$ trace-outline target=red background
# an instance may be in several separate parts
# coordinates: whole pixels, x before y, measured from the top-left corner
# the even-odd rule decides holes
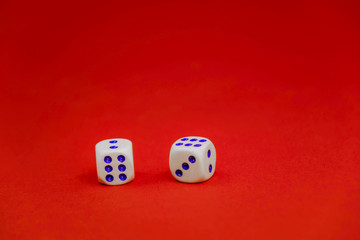
[[[360,50],[360,6],[358,1],[310,1],[251,1],[234,3],[223,1],[116,2],[34,1],[1,1],[0,6],[0,70],[1,84],[0,155],[1,159],[0,216],[0,239],[9,239],[284,239],[360,239],[360,158],[359,153],[360,137]],[[217,148],[217,168],[213,178],[202,184],[183,184],[175,181],[167,167],[170,145],[178,138],[189,135],[198,135],[210,138]],[[109,187],[97,183],[94,147],[99,140],[121,136],[133,140],[136,175],[134,182],[121,186]]]

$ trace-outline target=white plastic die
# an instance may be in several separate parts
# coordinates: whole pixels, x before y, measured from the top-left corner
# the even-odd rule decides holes
[[[96,157],[96,161],[98,180],[100,183],[108,185],[119,185],[127,183],[133,180],[135,176],[134,169],[133,154],[132,147],[132,143],[130,140],[118,138],[109,139],[98,142],[95,147]]]
[[[172,174],[175,179],[181,182],[192,183],[196,183],[205,181],[212,177],[215,171],[216,159],[216,151],[213,143],[209,139],[202,137],[191,136],[178,139],[172,146],[170,152],[169,162],[170,170]]]

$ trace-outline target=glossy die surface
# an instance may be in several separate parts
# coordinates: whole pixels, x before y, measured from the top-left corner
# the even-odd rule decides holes
[[[134,172],[134,168],[132,147],[132,143],[130,140],[118,138],[114,138],[101,141],[95,145],[96,157],[96,161],[98,180],[101,183],[108,185],[119,185],[127,183],[133,180],[135,176]]]
[[[189,137],[184,137],[177,140],[172,146],[170,152],[169,162],[170,170],[172,174],[175,179],[181,182],[192,183],[202,182],[207,180],[212,177],[215,171],[216,157],[216,151],[213,143],[209,139],[202,137],[197,137],[191,136]]]

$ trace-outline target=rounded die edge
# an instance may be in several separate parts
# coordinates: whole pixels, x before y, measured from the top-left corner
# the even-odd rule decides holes
[[[122,146],[125,144],[127,144],[131,146],[131,149],[133,145],[131,140],[124,138],[108,138],[110,139],[105,139],[100,141],[95,144],[95,149],[97,152],[97,149],[107,146],[107,145]]]
[[[211,176],[208,178],[203,177],[199,178],[196,180],[188,180],[180,177],[176,177],[173,175],[176,181],[181,183],[194,184],[202,183],[208,181],[211,177]]]
[[[134,181],[135,177],[135,173],[131,175],[129,175],[131,176],[127,175],[127,179],[123,181],[120,180],[118,175],[114,175],[114,180],[111,182],[107,182],[102,179],[99,177],[98,176],[98,181],[101,185],[112,186],[122,185],[130,183],[133,181]]]

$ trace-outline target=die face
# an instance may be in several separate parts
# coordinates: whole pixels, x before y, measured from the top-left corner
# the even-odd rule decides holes
[[[169,163],[171,172],[175,179],[182,182],[193,183],[206,181],[213,175],[215,171],[216,157],[216,153],[215,148],[212,142],[208,138],[191,136],[178,139],[172,146],[170,152],[170,156]]]
[[[203,170],[205,173],[206,179],[208,179],[212,177],[215,171],[216,167],[216,150],[214,144],[211,142],[209,142],[209,143],[205,149],[202,156],[203,162]]]
[[[206,180],[204,174],[202,165],[200,160],[200,155],[196,151],[192,151],[189,149],[172,149],[170,156],[170,169],[173,176],[178,181],[191,183],[194,182],[201,182]]]
[[[96,144],[95,148],[96,152],[96,158],[97,170],[98,178],[99,182],[108,185],[119,185],[127,183],[133,180],[135,176],[134,171],[133,155],[132,150],[132,142],[126,139],[115,138],[111,139],[104,140]]]

